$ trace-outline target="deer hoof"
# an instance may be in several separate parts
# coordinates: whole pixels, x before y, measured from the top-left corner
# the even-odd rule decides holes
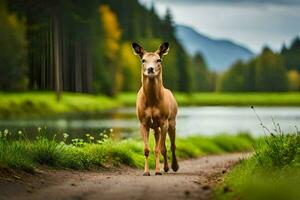
[[[150,176],[150,172],[145,172],[144,171],[143,176]]]
[[[178,171],[179,167],[177,161],[176,163],[172,163],[172,167],[171,165],[173,171],[175,172]]]
[[[160,172],[155,172],[155,175],[162,175],[162,173]]]
[[[169,171],[169,167],[167,165],[165,168],[164,166],[164,171],[167,172]]]

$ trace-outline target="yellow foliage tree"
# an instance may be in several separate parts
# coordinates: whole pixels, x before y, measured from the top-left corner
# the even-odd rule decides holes
[[[119,61],[121,62],[120,65],[121,65],[124,78],[122,86],[123,85],[122,89],[125,91],[137,91],[140,86],[141,86],[141,82],[140,73],[141,69],[139,60],[133,55],[133,53],[130,42],[126,42],[121,45],[120,52],[120,57]]]
[[[99,7],[100,17],[101,15],[101,21],[103,29],[105,39],[106,55],[107,57],[112,59],[116,57],[119,49],[119,43],[121,36],[121,31],[119,27],[118,20],[115,14],[109,7],[108,5],[103,5]]]
[[[107,70],[110,72],[111,76],[111,80],[108,80],[110,89],[109,94],[112,95],[116,94],[118,90],[120,90],[122,86],[121,87],[122,79],[122,75],[118,60],[119,54],[120,42],[121,36],[121,32],[116,14],[112,11],[108,5],[102,5],[99,7],[100,19],[102,26],[104,39],[103,42],[103,48],[106,65]]]
[[[300,88],[300,75],[297,70],[290,70],[288,73],[289,89],[289,90],[294,91],[298,91]]]

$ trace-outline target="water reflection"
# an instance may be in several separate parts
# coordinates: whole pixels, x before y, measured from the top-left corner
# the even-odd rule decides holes
[[[78,137],[85,137],[85,134],[89,133],[97,136],[104,132],[118,138],[139,137],[139,123],[136,117],[134,108],[124,108],[91,115],[87,114],[81,115],[69,115],[52,118],[36,119],[1,120],[0,121],[0,131],[6,128],[13,132],[21,130],[29,135],[33,136],[37,134],[37,127],[46,127],[46,131],[49,136],[60,133],[61,134],[65,132],[69,134],[71,138]],[[201,134],[210,135],[223,132],[230,133],[236,133],[242,131],[248,131],[255,135],[259,135],[263,134],[260,124],[252,110],[247,107],[180,107],[177,121],[177,134],[181,136],[185,136],[193,134]],[[279,123],[284,132],[295,132],[295,126],[300,126],[300,107],[260,107],[255,109],[265,125],[272,129],[273,126],[271,117],[273,117],[275,121]]]

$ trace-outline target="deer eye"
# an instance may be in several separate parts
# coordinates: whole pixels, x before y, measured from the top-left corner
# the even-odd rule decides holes
[[[141,62],[144,63],[147,61],[144,59],[143,58]]]
[[[158,59],[157,62],[160,63],[163,61],[160,59]]]

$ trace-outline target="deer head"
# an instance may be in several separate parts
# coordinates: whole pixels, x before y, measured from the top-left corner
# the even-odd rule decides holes
[[[134,51],[134,54],[139,56],[141,59],[142,67],[142,71],[144,75],[150,78],[153,78],[157,76],[161,73],[162,67],[161,62],[162,64],[162,57],[165,55],[167,55],[169,48],[169,43],[165,42],[166,43],[161,44],[159,48],[154,52],[146,52],[140,45],[136,43],[132,43],[132,47]]]

